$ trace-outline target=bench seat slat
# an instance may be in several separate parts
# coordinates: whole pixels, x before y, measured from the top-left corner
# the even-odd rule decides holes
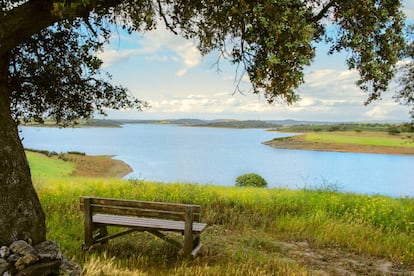
[[[136,208],[128,207],[106,206],[98,205],[91,205],[95,213],[102,213],[116,215],[125,215],[143,217],[149,217],[165,219],[180,220],[184,219],[184,213],[175,212],[169,211],[171,212],[149,209]]]
[[[156,229],[168,231],[178,231],[176,232],[184,231],[185,225],[184,221],[178,221],[158,219],[123,216],[112,215],[102,214],[97,214],[93,216],[92,220],[94,223],[98,223],[112,225],[117,226],[136,227],[152,229]],[[193,222],[193,232],[198,232],[200,233],[206,228],[207,224],[203,223]]]

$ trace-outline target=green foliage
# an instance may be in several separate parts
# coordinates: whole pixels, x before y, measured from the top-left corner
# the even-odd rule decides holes
[[[414,24],[412,24],[407,27],[406,36],[408,39],[406,46],[404,50],[404,55],[407,61],[400,68],[400,74],[399,79],[400,89],[395,97],[400,103],[412,107],[411,112],[410,111],[412,120],[411,124],[411,128],[414,128]]]
[[[397,135],[401,133],[400,129],[398,127],[394,126],[390,126],[388,129],[388,134],[393,135]]]
[[[45,155],[49,157],[53,156],[57,156],[58,154],[58,153],[54,151],[42,150],[27,148],[25,148],[26,151],[39,153]]]
[[[328,128],[328,131],[333,132],[341,130],[340,129],[340,127],[338,126],[332,126]]]
[[[262,188],[267,187],[268,184],[267,183],[265,179],[259,175],[254,173],[249,173],[247,174],[241,175],[236,178],[236,186],[243,187],[258,187]]]
[[[89,48],[94,51],[103,44],[98,38],[102,37],[106,39],[111,31],[109,22],[120,26],[129,31],[146,31],[155,28],[157,22],[163,22],[168,30],[194,40],[203,54],[218,50],[222,57],[228,58],[234,63],[242,65],[240,72],[247,74],[251,82],[253,93],[263,92],[269,102],[280,100],[290,104],[300,99],[295,91],[304,81],[304,68],[312,63],[315,53],[314,44],[324,39],[331,47],[330,53],[344,50],[349,52],[347,61],[349,69],[355,69],[360,73],[359,87],[369,93],[367,102],[379,98],[380,94],[387,89],[389,82],[394,74],[395,65],[405,45],[403,34],[404,17],[401,9],[402,5],[401,1],[363,1],[358,5],[351,1],[302,1],[292,0],[274,1],[270,0],[229,2],[225,1],[168,1],[160,0],[155,3],[149,0],[135,1],[83,1],[50,1],[50,10],[43,11],[45,17],[52,22],[73,22],[73,19],[86,30],[82,33],[90,33],[91,40],[82,38],[78,39],[79,47],[62,48],[62,44],[58,43],[61,52],[58,56],[67,56],[71,49],[79,50],[84,42],[93,41]],[[85,113],[76,108],[74,115],[68,108],[68,116],[90,115],[90,108],[101,110],[100,107],[118,107],[119,97],[125,102],[125,92],[115,87],[108,87],[116,93],[110,93],[98,98],[103,103],[94,105],[87,101]],[[1,1],[4,13],[2,22],[13,22],[13,15],[20,11],[24,14],[33,11],[27,10],[21,2],[9,0]],[[57,36],[46,37],[37,35],[31,38],[25,37],[19,41],[31,40],[31,44],[40,49],[49,43],[60,40]],[[7,31],[7,24],[2,24],[0,37],[6,39],[20,34],[18,28]],[[46,61],[56,54],[50,46],[51,51],[35,51],[41,55],[36,64]],[[100,61],[89,59],[87,67],[99,65]],[[330,32],[326,31],[327,20],[335,26]],[[30,21],[39,31],[45,27]],[[37,74],[24,76],[35,80]],[[55,26],[51,31],[61,32],[60,28]],[[55,105],[62,105],[67,108],[62,100]],[[56,80],[54,74],[48,80]],[[49,67],[55,63],[45,62]],[[62,82],[55,87],[64,87]],[[71,39],[68,45],[77,40]],[[84,97],[81,102],[90,98]],[[66,60],[63,64],[71,64]]]
[[[401,1],[394,1],[394,5],[387,1],[378,3],[371,1],[363,1],[356,5],[350,1],[341,1],[334,9],[334,21],[338,27],[338,32],[336,37],[330,37],[327,39],[334,42],[330,52],[345,50],[350,53],[347,61],[349,69],[356,69],[360,75],[360,79],[357,83],[362,90],[369,93],[366,103],[368,103],[379,98],[382,92],[386,91],[389,83],[394,75],[395,65],[398,60],[405,44],[402,34],[404,23],[404,15],[400,8]]]
[[[29,121],[42,122],[46,118],[53,118],[59,124],[63,125],[74,122],[80,118],[88,118],[96,111],[104,115],[104,108],[119,109],[129,107],[141,108],[146,104],[131,97],[126,89],[109,83],[111,76],[100,71],[102,61],[96,58],[96,52],[104,43],[97,38],[87,36],[79,21],[70,24],[66,21],[49,28],[43,30],[39,33],[28,38],[21,44],[14,48],[11,54],[9,84],[11,91],[11,110],[16,121]],[[106,37],[106,32],[102,31],[99,35]]]

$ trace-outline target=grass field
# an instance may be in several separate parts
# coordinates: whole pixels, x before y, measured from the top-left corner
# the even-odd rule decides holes
[[[307,140],[311,142],[330,143],[344,144],[365,145],[384,147],[401,147],[414,148],[414,142],[404,139],[400,136],[390,135],[384,133],[372,132],[359,133],[351,132],[340,132],[338,133],[334,132],[332,133],[309,133],[305,136]]]
[[[63,177],[71,175],[75,171],[75,167],[76,167],[74,163],[66,162],[62,160],[58,160],[50,158],[42,154],[36,152],[26,151],[26,155],[31,169],[32,177],[38,178],[49,177]]]
[[[337,132],[308,132],[301,135],[288,137],[277,138],[264,143],[277,148],[303,149],[308,150],[331,151],[350,152],[372,153],[387,154],[414,154],[414,141],[407,138],[407,135],[390,135],[384,132],[365,132],[343,131]]]
[[[394,198],[345,194],[324,190],[296,190],[222,187],[177,183],[160,183],[103,178],[69,177],[70,170],[55,159],[47,160],[28,153],[35,186],[47,217],[48,238],[59,242],[65,254],[83,265],[85,275],[319,275],[355,274],[360,275],[404,274],[414,273],[414,198]],[[170,245],[159,239],[147,234],[133,234],[112,241],[106,246],[99,246],[87,252],[80,251],[83,238],[83,218],[78,208],[80,195],[199,204],[203,207],[203,221],[210,225],[202,236],[203,247],[200,257],[192,261],[187,261]]]

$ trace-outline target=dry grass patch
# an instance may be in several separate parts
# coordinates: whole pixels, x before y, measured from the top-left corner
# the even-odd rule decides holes
[[[121,178],[126,175],[132,171],[131,167],[122,161],[113,159],[111,156],[90,156],[74,154],[62,154],[57,158],[70,162],[74,163],[76,167],[75,171],[71,174],[72,176],[91,177],[100,177],[117,178]]]

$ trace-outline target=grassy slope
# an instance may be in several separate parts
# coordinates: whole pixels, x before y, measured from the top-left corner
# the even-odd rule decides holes
[[[53,155],[51,158],[37,152],[25,151],[30,164],[33,177],[63,177],[70,176],[93,177],[99,177],[120,178],[132,171],[129,165],[119,160],[112,159],[111,156],[88,156],[77,154],[65,154]]]
[[[59,242],[66,254],[84,265],[86,275],[286,275],[302,275],[319,273],[340,274],[345,271],[358,274],[382,274],[379,267],[392,262],[391,272],[407,272],[414,267],[414,199],[395,199],[379,196],[365,196],[322,191],[316,191],[222,187],[142,182],[131,182],[113,179],[69,177],[57,178],[53,168],[60,163],[55,160],[47,161],[34,158],[30,162],[34,175],[34,183],[47,216],[48,238]],[[83,239],[83,218],[78,209],[80,195],[201,204],[204,211],[203,220],[210,225],[202,237],[204,245],[201,256],[195,261],[187,262],[178,257],[175,249],[163,241],[146,234],[128,235],[110,242],[108,246],[100,247],[85,253],[79,250]],[[44,166],[37,166],[37,160],[41,160]]]
[[[62,160],[55,160],[48,157],[42,154],[30,151],[26,151],[26,155],[28,159],[31,170],[32,177],[36,178],[41,177],[63,177],[68,176],[75,171],[75,164],[73,163],[66,162]]]

